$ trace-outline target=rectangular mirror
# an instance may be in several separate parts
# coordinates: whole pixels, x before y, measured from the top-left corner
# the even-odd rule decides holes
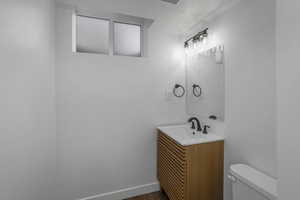
[[[224,121],[225,115],[225,81],[224,58],[224,50],[223,46],[218,46],[205,51],[200,53],[194,54],[187,54],[187,63],[186,67],[187,79],[187,98],[186,102],[187,114],[197,116],[203,119],[207,119],[211,116],[216,116],[218,120]]]

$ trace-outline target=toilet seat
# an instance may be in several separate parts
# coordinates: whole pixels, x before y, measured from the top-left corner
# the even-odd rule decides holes
[[[236,179],[241,182],[256,190],[258,192],[264,195],[270,199],[271,200],[276,200],[278,195],[277,194],[277,180],[265,174],[254,169],[249,166],[242,164],[234,164],[236,165],[231,165],[230,170],[231,175],[232,175],[230,179],[233,181]]]

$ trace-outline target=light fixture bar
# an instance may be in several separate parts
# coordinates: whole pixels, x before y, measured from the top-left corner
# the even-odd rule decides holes
[[[162,0],[162,1],[174,4],[176,4],[180,1],[178,0]]]
[[[184,42],[184,47],[187,48],[189,47],[189,42],[192,40],[194,43],[203,39],[203,38],[208,36],[208,28],[204,29],[203,31],[201,31],[192,37],[188,39]]]

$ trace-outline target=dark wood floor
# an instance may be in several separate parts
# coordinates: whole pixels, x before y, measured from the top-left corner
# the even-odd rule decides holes
[[[160,192],[154,192],[156,193],[152,193],[136,197],[134,197],[126,200],[168,200],[168,199],[165,194],[164,194]]]

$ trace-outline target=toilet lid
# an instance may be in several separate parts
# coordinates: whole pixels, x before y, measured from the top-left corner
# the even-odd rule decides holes
[[[265,174],[254,169],[249,166],[242,164],[234,164],[236,165],[231,165],[230,170],[232,174],[233,175],[239,180],[244,183],[248,185],[257,191],[263,194],[272,200],[276,200],[277,198],[277,180]]]

